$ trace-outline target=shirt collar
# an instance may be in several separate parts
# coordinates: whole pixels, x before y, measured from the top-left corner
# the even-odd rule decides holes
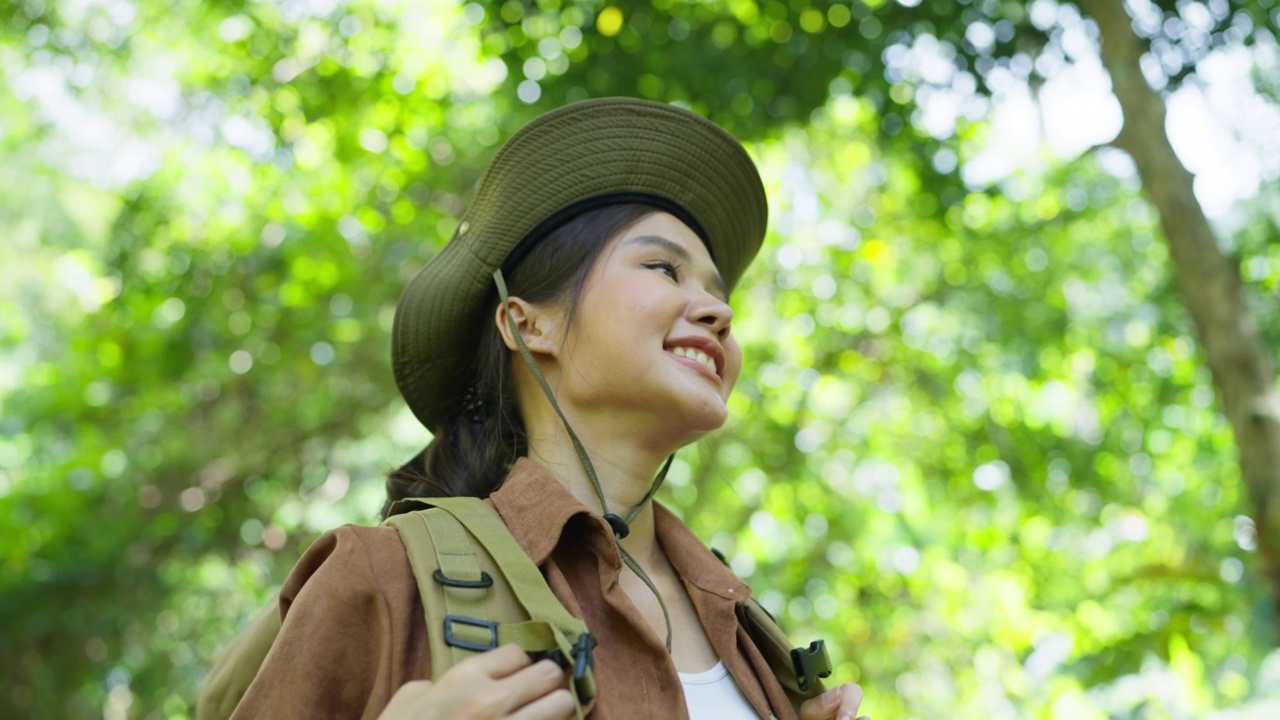
[[[559,481],[538,462],[522,456],[516,462],[499,489],[488,497],[518,543],[537,565],[543,564],[558,544],[569,521],[579,514],[594,516],[591,510],[584,505]],[[602,529],[607,528],[602,518],[597,518]]]
[[[518,543],[536,564],[542,565],[558,545],[570,520],[579,515],[587,515],[595,521],[586,524],[598,530],[599,539],[607,546],[612,544],[612,534],[604,520],[582,503],[542,465],[522,456],[515,463],[501,487],[490,495],[490,499]],[[678,574],[687,582],[702,590],[736,602],[746,602],[751,589],[738,578],[670,511],[654,501],[655,531],[658,541]],[[612,559],[617,559],[617,551],[605,554]]]
[[[654,501],[655,529],[658,541],[678,575],[686,581],[702,590],[736,602],[745,602],[750,595],[750,587],[740,579],[713,554],[710,550],[686,525],[664,506]]]

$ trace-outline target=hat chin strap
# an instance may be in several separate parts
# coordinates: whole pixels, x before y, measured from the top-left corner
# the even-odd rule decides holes
[[[646,585],[654,594],[661,608],[666,626],[665,644],[667,651],[671,652],[672,628],[669,613],[664,601],[656,586],[633,557],[619,544],[630,532],[629,525],[653,497],[662,484],[675,456],[669,456],[640,503],[629,511],[625,519],[609,511],[608,505],[596,473],[585,448],[571,427],[521,335],[514,320],[508,311],[506,315],[510,331],[525,363],[532,373],[567,432],[602,509],[603,518],[610,526],[623,561]],[[492,273],[501,301],[506,306],[509,301],[509,296],[501,268]]]

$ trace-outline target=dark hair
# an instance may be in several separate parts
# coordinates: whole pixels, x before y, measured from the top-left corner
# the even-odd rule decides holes
[[[450,404],[453,410],[427,448],[406,464],[387,475],[387,499],[381,511],[386,518],[393,503],[403,498],[466,496],[484,498],[499,488],[512,464],[527,451],[525,431],[509,375],[510,353],[492,321],[498,302],[496,288],[491,291],[482,317],[485,327],[476,351],[475,374]],[[605,206],[582,213],[555,230],[535,245],[513,270],[504,274],[510,295],[534,303],[564,302],[571,322],[590,271],[608,240],[657,209],[648,205],[632,203]]]

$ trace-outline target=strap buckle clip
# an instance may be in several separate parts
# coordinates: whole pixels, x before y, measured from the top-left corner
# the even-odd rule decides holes
[[[498,647],[498,623],[465,616],[453,615],[445,615],[444,624],[445,641],[447,645],[475,651],[487,651]],[[488,643],[475,642],[457,637],[454,633],[454,624],[485,629],[489,630],[490,636]]]
[[[799,691],[806,692],[817,683],[818,679],[830,676],[832,671],[831,661],[823,640],[815,640],[806,648],[793,648],[790,653],[797,679]]]
[[[594,696],[593,688],[588,688],[585,681],[587,672],[592,669],[594,664],[593,651],[597,644],[597,640],[589,633],[582,633],[572,648],[573,663],[573,681],[579,696],[584,703],[590,701]]]

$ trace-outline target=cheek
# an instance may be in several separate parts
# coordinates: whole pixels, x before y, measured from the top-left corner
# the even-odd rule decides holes
[[[736,385],[742,368],[742,353],[741,348],[736,339],[730,336],[725,343],[724,397],[727,397]]]
[[[652,337],[642,323],[652,315],[652,309],[638,305],[632,298],[614,297],[605,302],[580,305],[574,317],[571,342],[566,344],[570,356],[568,364],[597,373],[605,373],[609,382],[615,382],[617,373],[634,373],[637,362],[652,363],[652,358],[646,359],[642,356],[643,345]]]

